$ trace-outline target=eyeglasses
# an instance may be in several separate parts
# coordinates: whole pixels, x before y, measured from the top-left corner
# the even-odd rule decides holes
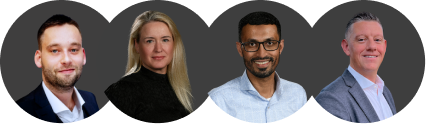
[[[240,44],[244,47],[245,51],[250,52],[254,52],[258,51],[258,50],[260,46],[260,44],[263,44],[264,49],[267,51],[274,51],[278,49],[280,42],[281,41],[273,40],[270,40],[262,42],[252,41],[242,43]]]

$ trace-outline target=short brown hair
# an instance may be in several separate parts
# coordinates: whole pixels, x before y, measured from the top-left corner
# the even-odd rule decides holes
[[[41,48],[41,36],[47,28],[55,26],[59,26],[61,25],[68,24],[73,25],[80,31],[79,27],[76,21],[73,20],[69,17],[61,14],[58,14],[54,15],[44,22],[40,28],[39,28],[37,36],[39,50],[43,50]]]
[[[356,14],[348,23],[346,27],[345,35],[345,39],[347,39],[348,41],[349,33],[351,33],[352,27],[353,24],[360,21],[375,21],[379,23],[381,26],[381,23],[378,17],[371,13],[367,12],[363,12]]]

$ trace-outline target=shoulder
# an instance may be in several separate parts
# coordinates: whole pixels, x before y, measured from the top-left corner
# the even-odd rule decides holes
[[[283,95],[277,95],[287,99],[287,101],[292,100],[294,104],[302,105],[298,107],[300,108],[306,103],[307,99],[306,92],[302,86],[300,84],[283,79],[280,78],[280,84],[278,88],[280,88],[280,93]],[[292,97],[289,97],[290,96]]]
[[[318,96],[322,95],[322,94],[326,93],[331,94],[329,93],[336,94],[348,93],[348,91],[350,87],[347,86],[345,82],[345,81],[342,76],[339,76],[338,78],[328,85],[322,89]]]
[[[96,103],[96,98],[94,94],[90,92],[82,90],[78,90],[79,93],[86,103],[87,102],[92,103],[92,102]]]
[[[42,100],[43,96],[44,97],[46,98],[45,100],[47,100],[47,99],[42,86],[42,84],[41,84],[39,85],[38,85],[35,89],[25,96],[16,101],[17,104],[22,107],[23,106],[30,104],[36,103],[34,102],[37,100]]]
[[[343,79],[342,76],[339,77],[331,83],[322,89],[320,93],[319,93],[315,99],[321,104],[324,102],[328,103],[330,102],[343,100],[342,98],[348,95],[350,95],[348,92],[348,91],[350,87],[346,86],[344,79]]]
[[[78,89],[79,94],[83,97],[95,97],[93,93],[86,91]]]
[[[35,105],[35,98],[36,96],[33,90],[32,92],[31,92],[27,95],[23,97],[16,101],[16,102],[20,107],[24,109],[28,107],[33,105],[34,103]]]
[[[105,93],[108,97],[118,95],[124,93],[126,93],[130,90],[134,89],[136,83],[142,82],[144,81],[138,80],[141,77],[139,76],[135,73],[126,76],[121,78],[120,80],[115,83],[111,84],[105,91]],[[123,92],[123,91],[127,91],[127,92]]]
[[[239,85],[241,78],[241,76],[236,78],[232,80],[231,80],[224,84],[220,86],[213,89],[209,92],[208,93],[210,97],[215,96],[221,94],[227,93],[227,92],[239,90]]]
[[[305,90],[304,89],[300,84],[293,82],[280,78],[280,88],[282,88],[284,92],[285,91],[290,91],[296,93],[301,93],[306,94]]]

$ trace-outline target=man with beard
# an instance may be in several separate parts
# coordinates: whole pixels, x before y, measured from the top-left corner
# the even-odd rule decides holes
[[[17,103],[20,107],[33,116],[46,121],[59,123],[63,122],[65,123],[78,121],[90,116],[99,110],[95,96],[91,93],[86,91],[78,90],[74,87],[82,72],[82,67],[86,62],[85,50],[82,46],[82,39],[78,25],[74,20],[64,15],[54,15],[45,22],[43,24],[38,31],[38,36],[37,34],[39,50],[36,51],[34,59],[36,66],[42,69],[42,83],[33,91],[26,96],[18,100]]]
[[[305,90],[298,84],[280,78],[275,70],[279,62],[279,58],[284,46],[284,41],[281,37],[281,27],[279,21],[272,14],[264,12],[253,12],[242,18],[239,23],[239,42],[236,42],[236,46],[239,53],[243,58],[246,69],[241,77],[238,77],[210,91],[209,95],[214,102],[224,111],[232,116],[245,121],[256,123],[266,123],[280,120],[292,114],[302,107],[306,102],[307,99]]]

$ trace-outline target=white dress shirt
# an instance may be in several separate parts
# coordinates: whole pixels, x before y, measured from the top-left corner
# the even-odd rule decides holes
[[[42,84],[43,85],[43,89],[50,104],[55,114],[60,118],[63,123],[66,123],[78,121],[84,119],[84,114],[82,108],[82,107],[85,102],[81,96],[76,88],[74,86],[74,93],[72,96],[75,102],[75,107],[74,105],[73,111],[70,111],[66,105],[57,98],[46,86],[44,80]]]
[[[384,81],[377,75],[377,77],[374,83],[360,74],[356,71],[350,66],[348,67],[348,71],[352,74],[355,79],[360,85],[364,92],[368,98],[374,109],[380,120],[383,120],[392,116],[393,116],[393,114],[388,103],[387,102],[383,94]]]

